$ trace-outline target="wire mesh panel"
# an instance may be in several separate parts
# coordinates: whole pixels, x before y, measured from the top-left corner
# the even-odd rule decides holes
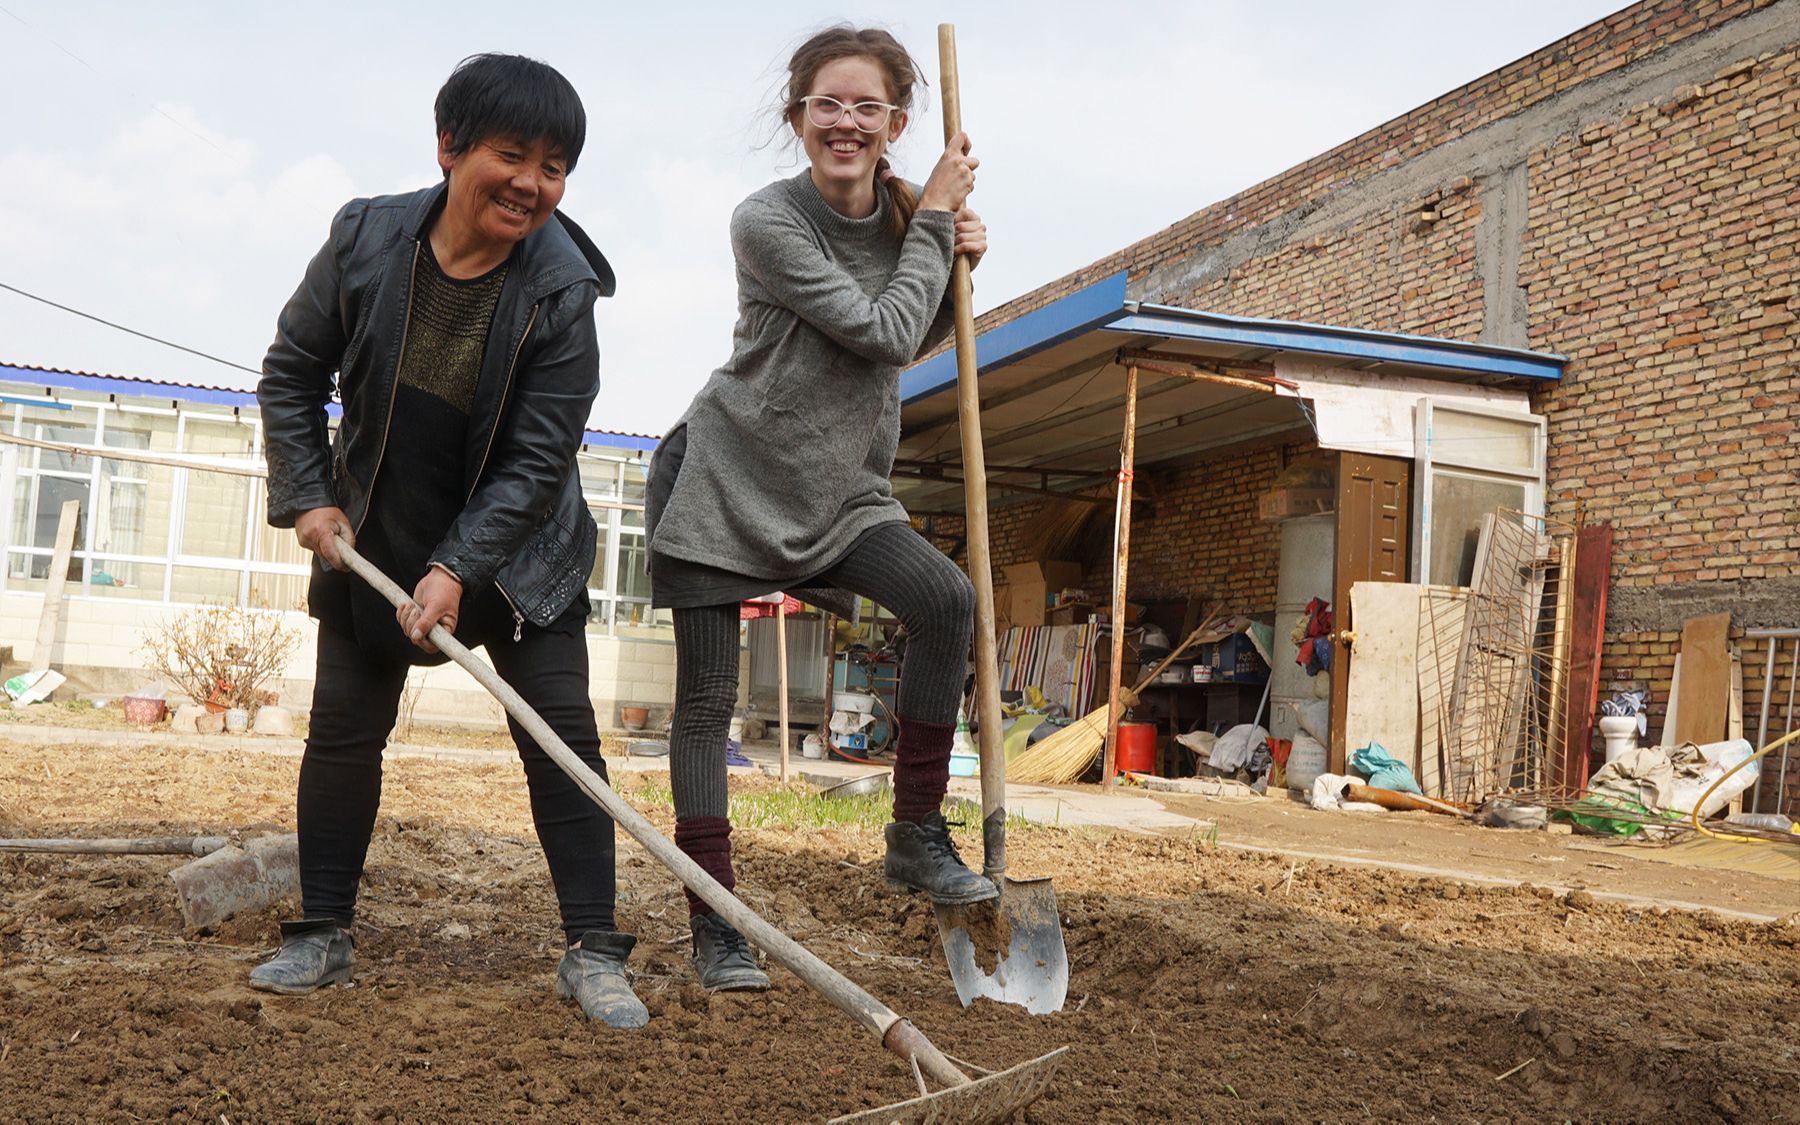
[[[1427,587],[1421,613],[1423,773],[1436,772],[1442,796],[1471,803],[1502,792],[1561,792],[1572,787],[1564,780],[1564,709],[1569,679],[1575,526],[1503,508],[1484,519],[1470,588]]]

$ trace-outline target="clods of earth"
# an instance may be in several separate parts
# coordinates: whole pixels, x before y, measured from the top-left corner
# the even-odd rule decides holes
[[[965,1011],[953,995],[930,908],[883,886],[879,832],[855,827],[753,827],[736,833],[742,897],[908,1018],[951,1055],[996,1070],[1067,1044],[1072,1051],[1052,1091],[1022,1115],[1029,1122],[1444,1120],[1792,1121],[1800,1103],[1800,926],[1616,905],[1580,892],[1486,886],[1222,850],[1204,834],[1163,837],[1038,827],[1010,839],[1015,872],[1054,875],[1072,965],[1068,1005],[1045,1018],[984,1001]],[[250,991],[244,974],[271,951],[286,904],[203,931],[184,930],[168,874],[179,858],[0,855],[0,1118],[8,1121],[815,1120],[911,1097],[914,1079],[862,1030],[778,966],[766,995],[709,995],[693,984],[679,885],[622,835],[620,925],[639,936],[634,983],[653,1015],[648,1028],[624,1034],[590,1024],[551,991],[561,934],[517,763],[496,762],[392,761],[362,893],[354,986],[288,999]],[[297,760],[202,748],[0,744],[0,836],[207,834],[290,827]],[[666,776],[626,779],[625,793],[667,831]]]

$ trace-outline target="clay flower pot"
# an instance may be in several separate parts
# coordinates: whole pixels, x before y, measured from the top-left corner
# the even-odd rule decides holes
[[[620,706],[620,717],[622,725],[629,730],[640,730],[648,723],[649,709],[645,707],[629,706]]]

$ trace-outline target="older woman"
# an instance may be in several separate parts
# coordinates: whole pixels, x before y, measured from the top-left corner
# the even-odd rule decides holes
[[[585,234],[557,209],[585,139],[585,110],[568,80],[541,61],[481,54],[457,66],[435,103],[440,183],[412,194],[353,200],[342,208],[280,319],[258,390],[267,436],[269,518],[320,558],[308,599],[319,628],[315,698],[297,793],[303,918],[281,924],[281,950],[249,975],[254,988],[293,994],[350,980],[355,896],[379,802],[383,752],[409,665],[443,661],[426,636],[440,622],[466,644],[484,646],[497,669],[593,770],[605,774],[588,687],[585,586],[597,533],[581,494],[575,457],[598,384],[594,301],[613,292],[613,272]],[[648,1017],[622,972],[634,939],[615,930],[614,825],[516,724],[512,724],[567,940],[556,986],[589,1016],[615,1027],[641,1027]],[[414,593],[399,612],[343,572],[338,535]],[[334,381],[344,411],[335,438],[328,442],[326,412]]]

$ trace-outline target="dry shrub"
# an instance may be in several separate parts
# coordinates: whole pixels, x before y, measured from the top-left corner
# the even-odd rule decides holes
[[[252,712],[264,702],[264,685],[282,673],[301,639],[299,632],[286,625],[278,612],[225,605],[195,607],[178,613],[147,637],[141,649],[146,666],[197,701],[239,707]]]

